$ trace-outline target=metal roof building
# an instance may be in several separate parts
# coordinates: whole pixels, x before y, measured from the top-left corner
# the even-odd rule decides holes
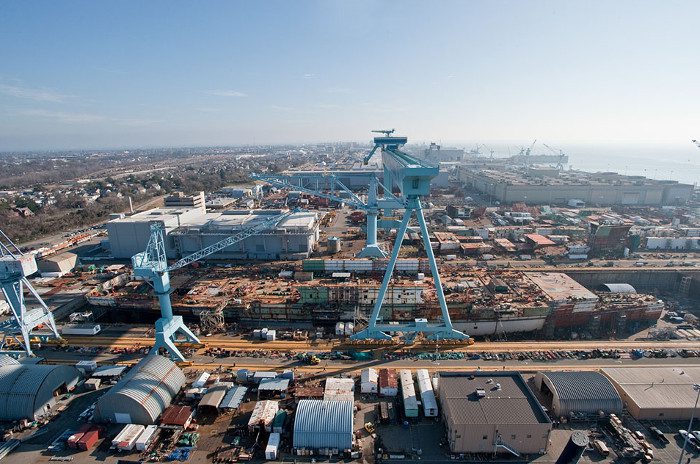
[[[282,392],[287,391],[289,387],[290,379],[282,378],[275,378],[273,379],[262,379],[259,385],[258,390],[260,393],[265,391],[270,392]]]
[[[631,285],[626,283],[609,283],[605,284],[601,284],[597,289],[599,291],[603,291],[613,293],[633,293],[631,294],[637,293],[635,288]]]
[[[352,448],[353,440],[353,403],[348,401],[318,400],[301,400],[298,405],[294,421],[293,442],[293,448],[297,450],[317,450],[328,449],[340,452]]]
[[[218,412],[219,407],[227,393],[233,386],[233,384],[229,382],[221,382],[210,387],[200,401],[197,408],[201,411],[208,410],[212,412]]]
[[[0,420],[15,420],[24,419],[35,420],[49,411],[55,404],[56,394],[65,393],[73,389],[80,378],[80,373],[75,367],[66,365],[22,364],[8,356],[0,356]]]
[[[246,393],[248,389],[243,386],[235,386],[228,391],[221,402],[219,406],[220,409],[238,409],[242,403],[244,399]]]
[[[172,399],[186,383],[185,375],[171,360],[159,355],[149,355],[136,364],[120,381],[98,400],[95,410],[95,420],[103,422],[130,423],[146,425],[153,424],[163,411],[169,406]]]
[[[440,401],[442,408],[442,415],[447,428],[447,438],[452,453],[495,453],[542,454],[546,452],[552,424],[532,392],[527,386],[521,375],[515,372],[440,373]]]
[[[608,414],[613,413],[618,414],[622,412],[623,406],[620,396],[608,378],[597,372],[538,372],[534,378],[535,388],[551,402],[551,410],[556,416],[564,417],[579,413],[588,414],[596,414],[601,411]]]
[[[611,380],[621,397],[626,408],[633,417],[639,420],[688,420],[692,413],[697,394],[693,388],[693,384],[700,384],[700,367],[694,366],[685,366],[681,367],[661,367],[605,368],[601,369],[602,373]]]

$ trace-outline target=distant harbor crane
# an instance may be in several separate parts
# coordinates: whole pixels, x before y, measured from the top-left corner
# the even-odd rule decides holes
[[[27,356],[33,356],[30,342],[33,337],[45,341],[51,338],[60,339],[53,315],[48,307],[29,281],[28,277],[37,272],[37,264],[34,254],[24,254],[9,238],[4,232],[0,229],[0,286],[5,299],[9,305],[12,312],[12,318],[7,320],[0,324],[0,329],[4,334],[0,349],[5,350],[8,344],[9,339],[13,339],[20,345]],[[25,287],[39,304],[38,308],[28,309],[24,293]],[[32,333],[33,329],[43,325],[51,332]]]
[[[155,343],[152,349],[152,353],[158,353],[161,348],[165,349],[173,359],[184,362],[185,358],[175,344],[177,342],[200,343],[198,338],[194,334],[184,323],[182,316],[173,315],[170,297],[171,289],[169,273],[200,260],[225,249],[249,237],[275,226],[299,210],[293,210],[271,217],[249,227],[244,228],[237,233],[187,256],[168,266],[164,237],[165,232],[162,223],[151,223],[151,234],[145,251],[132,256],[133,274],[142,278],[152,286],[159,302],[161,316],[155,323]],[[177,339],[178,334],[182,335],[184,339]]]

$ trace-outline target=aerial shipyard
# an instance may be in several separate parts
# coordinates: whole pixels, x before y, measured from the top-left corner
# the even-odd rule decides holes
[[[565,153],[538,154],[528,148],[511,157],[484,156],[479,150],[415,144],[389,130],[374,132],[372,144],[325,144],[231,152],[249,178],[210,191],[170,189],[146,207],[113,212],[106,221],[30,247],[15,245],[8,235],[2,234],[3,353],[0,357],[0,416],[5,430],[0,452],[7,462],[58,460],[132,462],[338,461],[377,462],[476,460],[559,462],[614,460],[675,462],[681,454],[700,455],[700,434],[685,425],[694,413],[700,379],[700,313],[700,222],[697,191],[692,185],[603,172],[569,170]],[[293,167],[273,172],[261,157],[298,160]]]

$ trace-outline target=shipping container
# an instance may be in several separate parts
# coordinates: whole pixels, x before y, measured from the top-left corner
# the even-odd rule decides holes
[[[135,446],[136,450],[141,451],[145,451],[151,444],[155,440],[158,427],[155,425],[148,425],[144,430],[135,442]]]
[[[97,390],[100,386],[101,382],[101,378],[91,378],[87,380],[86,380],[84,384],[84,388],[88,391],[92,391]]]
[[[88,431],[83,434],[83,435],[77,443],[77,449],[82,451],[86,451],[92,448],[97,442],[99,438],[99,431],[97,428],[93,428]]]
[[[68,325],[64,325],[61,329],[61,335],[86,335],[90,336],[95,335],[100,332],[101,329],[99,324],[72,324]]]
[[[67,440],[67,444],[69,448],[77,448],[77,444],[84,434],[91,429],[91,424],[83,424],[76,432],[69,436]]]
[[[411,371],[407,369],[401,369],[399,372],[401,387],[401,391],[404,409],[404,413],[405,417],[410,418],[418,417],[418,402],[416,396],[414,383]]]
[[[438,406],[433,389],[431,379],[427,369],[418,369],[416,372],[418,385],[425,417],[438,417]]]
[[[142,425],[134,424],[127,424],[112,441],[112,446],[121,451],[128,451],[133,450],[136,441],[146,428]]]
[[[79,361],[75,366],[77,369],[81,371],[85,374],[87,374],[91,373],[97,369],[97,362],[92,360],[82,360],[84,361]]]
[[[372,368],[366,368],[361,371],[361,383],[360,381],[361,389],[361,393],[378,393],[378,374],[376,369]]]
[[[210,373],[206,372],[204,372],[193,382],[192,387],[195,388],[201,388],[205,386],[210,376]]]
[[[278,452],[280,443],[280,433],[276,433],[272,432],[268,439],[267,445],[265,449],[265,460],[276,460],[278,456]]]

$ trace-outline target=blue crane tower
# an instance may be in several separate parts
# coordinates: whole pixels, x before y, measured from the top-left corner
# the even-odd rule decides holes
[[[0,286],[5,299],[12,311],[12,318],[7,320],[0,324],[0,329],[4,334],[0,348],[5,349],[8,343],[8,339],[14,339],[22,348],[27,356],[33,356],[30,342],[32,337],[36,337],[43,341],[53,338],[60,339],[53,315],[43,300],[26,278],[37,272],[36,260],[34,254],[24,254],[9,238],[5,233],[0,230]],[[24,293],[25,287],[39,304],[38,308],[28,309]],[[48,328],[51,332],[32,333],[33,330],[41,325]]]
[[[320,171],[302,176],[295,176],[297,183],[293,183],[292,178],[288,176],[284,176],[268,174],[251,174],[252,179],[259,180],[281,188],[291,189],[314,196],[346,204],[352,207],[366,212],[366,243],[364,248],[358,253],[358,257],[365,258],[382,258],[386,256],[378,245],[377,236],[378,215],[380,209],[389,210],[403,208],[403,202],[396,197],[372,174],[368,187],[367,202],[363,201],[334,175]],[[384,194],[383,198],[378,198],[378,187],[382,187]],[[322,186],[329,186],[329,191],[322,190]],[[336,191],[345,193],[345,197],[341,197]],[[314,188],[306,187],[310,183]]]
[[[392,339],[388,332],[403,333],[405,338],[410,341],[419,333],[426,334],[429,339],[469,340],[468,335],[454,329],[451,322],[436,261],[430,244],[428,231],[422,208],[421,198],[429,195],[431,179],[438,175],[439,167],[418,159],[402,151],[400,147],[407,143],[407,138],[392,136],[394,129],[389,130],[374,131],[385,135],[374,138],[374,146],[364,160],[365,165],[378,149],[381,150],[384,175],[384,183],[391,192],[396,185],[401,195],[400,199],[404,213],[391,254],[368,325],[365,329],[355,334],[351,338],[356,340],[377,339]],[[399,254],[405,233],[414,214],[420,227],[420,233],[427,256],[441,312],[441,323],[430,323],[425,319],[416,319],[413,323],[391,324],[378,322],[380,312]]]
[[[169,273],[227,248],[247,238],[273,227],[299,210],[293,210],[274,216],[242,229],[235,234],[191,254],[168,266],[164,238],[164,229],[162,223],[151,223],[151,234],[145,251],[132,256],[132,265],[134,275],[143,279],[151,284],[158,299],[161,313],[161,317],[155,323],[155,343],[152,349],[152,353],[158,353],[161,348],[165,349],[173,359],[181,361],[186,360],[175,344],[179,342],[199,343],[199,340],[184,323],[182,316],[173,315],[170,297],[171,289]],[[183,335],[181,339],[177,338],[178,334]]]

